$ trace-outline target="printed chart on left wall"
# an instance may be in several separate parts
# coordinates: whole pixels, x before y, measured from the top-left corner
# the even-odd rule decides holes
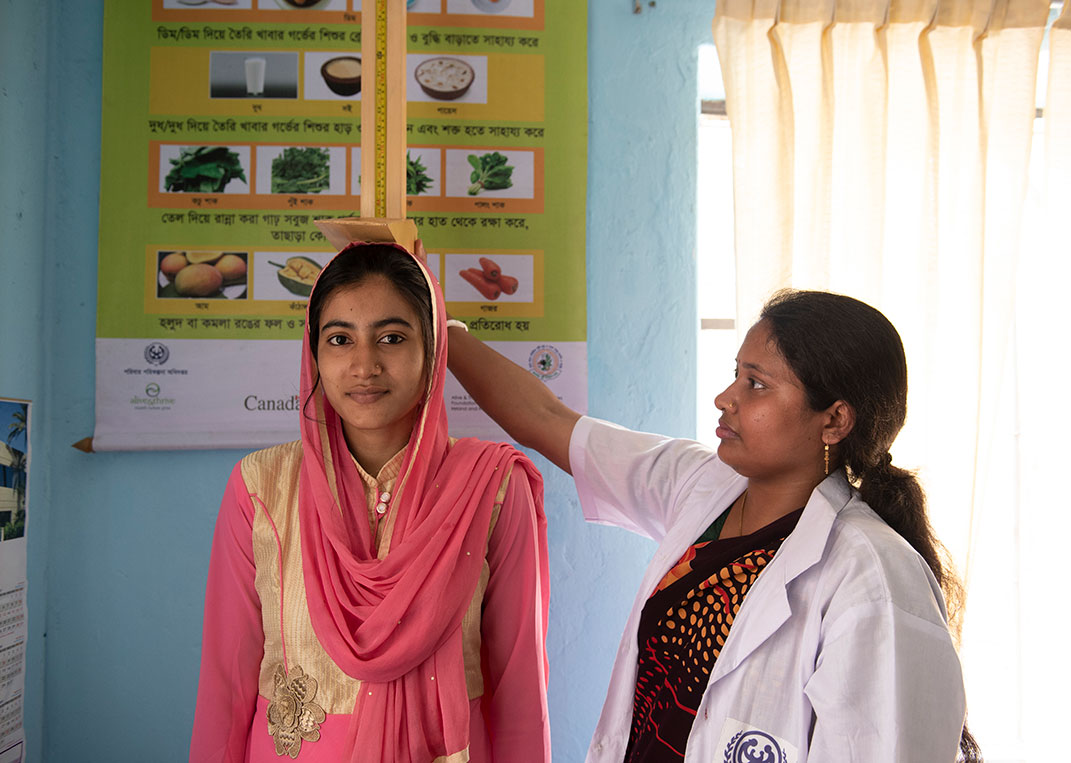
[[[30,401],[0,397],[0,763],[19,763],[25,759],[23,721],[23,696],[25,681],[25,651],[27,639],[26,577],[26,530],[28,511],[27,490],[29,482]]]
[[[334,252],[312,223],[314,219],[356,216],[360,207],[361,0],[148,0],[138,6],[106,0],[96,387],[95,449],[259,447],[296,438],[299,427],[298,362],[310,284]],[[408,0],[407,30],[407,207],[419,230],[452,315],[466,321],[473,332],[542,379],[569,405],[584,412],[587,395],[585,257],[586,139],[586,4],[565,0]],[[446,391],[453,435],[503,436],[452,379]]]

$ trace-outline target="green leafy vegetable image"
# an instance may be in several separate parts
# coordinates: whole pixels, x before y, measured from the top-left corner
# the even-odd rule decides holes
[[[478,156],[474,154],[468,155],[468,161],[474,169],[469,178],[472,184],[468,190],[468,195],[477,195],[482,190],[494,190],[510,188],[512,184],[511,176],[514,168],[508,164],[508,158],[496,151]]]
[[[318,193],[329,188],[329,152],[325,149],[313,147],[289,147],[272,160],[272,176],[271,193]]]
[[[423,193],[432,185],[433,181],[426,173],[427,168],[423,165],[420,157],[413,159],[407,150],[407,195],[417,195]]]
[[[221,193],[231,179],[237,178],[246,183],[246,178],[237,153],[225,147],[216,146],[182,147],[179,159],[170,159],[172,167],[165,179],[165,187],[166,191],[205,193]]]

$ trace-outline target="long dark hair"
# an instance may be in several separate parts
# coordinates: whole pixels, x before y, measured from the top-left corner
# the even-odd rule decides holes
[[[323,309],[329,297],[339,289],[359,284],[369,277],[378,275],[387,279],[414,310],[418,317],[424,349],[424,368],[429,374],[434,359],[435,341],[433,327],[431,293],[421,268],[411,256],[390,245],[367,243],[351,245],[336,255],[320,274],[309,300],[308,311],[308,339],[313,359],[317,357],[320,330],[319,325]],[[310,397],[320,381],[317,377],[317,383],[310,392]],[[305,400],[303,410],[309,401]]]
[[[882,313],[857,299],[826,292],[787,290],[776,293],[764,306],[759,320],[766,324],[779,352],[802,383],[811,409],[824,410],[840,399],[854,408],[856,424],[837,449],[837,458],[865,502],[924,558],[944,593],[952,630],[957,642],[964,592],[946,551],[935,534],[928,518],[924,491],[912,472],[893,466],[889,449],[905,422],[907,405],[907,370],[905,352],[898,332]],[[980,749],[965,725],[960,746],[963,761],[981,761]]]

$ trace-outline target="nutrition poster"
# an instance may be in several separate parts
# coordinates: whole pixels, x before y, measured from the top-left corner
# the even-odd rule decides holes
[[[306,301],[315,276],[334,252],[312,220],[359,215],[361,188],[360,102],[362,97],[361,0],[106,0],[105,15],[95,449],[259,447],[298,437],[298,367]],[[562,0],[408,0],[407,30],[407,206],[429,253],[429,266],[442,284],[449,311],[495,347],[542,379],[571,407],[586,411],[585,197],[586,193],[586,4]],[[446,388],[453,435],[502,436],[451,379]]]

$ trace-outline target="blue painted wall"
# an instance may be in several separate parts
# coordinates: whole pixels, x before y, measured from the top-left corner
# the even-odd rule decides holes
[[[42,466],[47,460],[47,413],[45,409],[45,334],[50,311],[45,308],[45,232],[47,223],[46,134],[48,107],[47,27],[48,13],[45,4],[0,0],[0,396],[33,400],[31,419],[31,469],[28,498],[27,554],[35,560],[27,572],[30,639],[27,644],[27,674],[24,710],[29,719],[30,745],[41,750],[41,721],[44,711],[45,644],[44,639],[47,592],[46,574],[48,551],[49,497]]]
[[[30,538],[30,652],[28,668],[27,728],[32,761],[184,761],[195,696],[203,586],[215,513],[227,473],[241,453],[235,451],[81,454],[68,446],[92,432],[103,0],[0,1],[0,254],[0,393],[35,399]],[[632,426],[685,436],[694,433],[695,317],[694,313],[696,48],[709,40],[713,0],[662,0],[634,15],[632,0],[594,0],[589,3],[589,171],[587,247],[589,310],[590,412]],[[551,549],[551,700],[555,761],[581,761],[601,706],[612,657],[652,544],[619,531],[583,525],[571,480],[541,461],[546,476]]]

